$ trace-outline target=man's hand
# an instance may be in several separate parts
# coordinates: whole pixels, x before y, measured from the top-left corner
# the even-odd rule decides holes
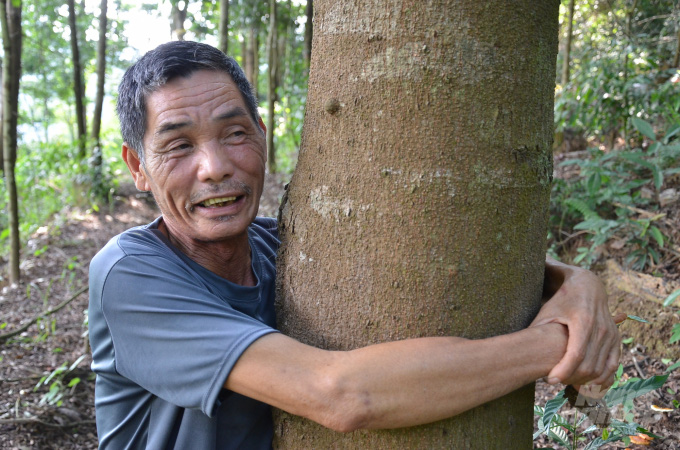
[[[607,296],[603,284],[592,272],[576,267],[563,264],[547,256],[546,261],[546,277],[543,295],[550,297],[530,326],[535,326],[556,322],[567,326],[569,335],[566,352],[563,358],[552,370],[546,379],[551,384],[558,383],[579,385],[588,383],[596,385],[609,386],[613,383],[620,355],[620,337],[615,324],[623,319],[618,317],[612,318],[608,309]]]

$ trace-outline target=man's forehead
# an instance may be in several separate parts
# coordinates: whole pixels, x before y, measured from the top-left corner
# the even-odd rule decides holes
[[[209,117],[247,115],[247,108],[240,92],[228,74],[211,71],[195,72],[191,77],[173,79],[148,96],[147,101],[147,112],[148,116],[147,131],[152,131],[149,127],[155,128],[167,121],[175,121],[182,117],[188,118],[192,115],[200,115],[205,118]]]

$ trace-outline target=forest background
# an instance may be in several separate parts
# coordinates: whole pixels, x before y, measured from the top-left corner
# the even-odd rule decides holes
[[[312,0],[154,1],[88,0],[60,2],[6,0],[3,4],[3,80],[18,87],[15,106],[11,95],[3,94],[3,176],[0,180],[0,322],[0,380],[3,384],[0,406],[0,426],[10,427],[20,442],[28,425],[67,429],[68,438],[88,448],[92,433],[85,392],[93,385],[86,372],[88,356],[80,339],[59,340],[59,333],[86,334],[86,314],[75,300],[87,284],[86,269],[92,249],[84,249],[73,224],[88,224],[110,238],[122,210],[146,207],[146,198],[130,191],[127,170],[119,157],[121,141],[115,110],[116,88],[124,70],[145,51],[171,39],[197,40],[220,47],[242,65],[260,100],[260,111],[268,126],[270,215],[295,166],[304,114],[311,43]],[[614,298],[651,323],[624,326],[624,377],[631,379],[664,372],[680,358],[680,270],[680,3],[672,0],[572,0],[563,2],[560,12],[560,47],[555,73],[555,171],[548,238],[550,253],[560,260],[594,269],[606,279]],[[679,419],[677,381],[653,399],[641,400],[627,412],[656,419],[657,429],[680,438],[678,427],[668,426]],[[17,371],[42,344],[50,358],[34,361],[33,370]],[[76,324],[68,325],[55,319],[62,308],[68,309]],[[8,60],[19,44],[21,74]],[[13,129],[7,113],[17,107],[17,124]],[[536,401],[543,404],[550,395],[541,391]],[[649,413],[652,403],[663,410]],[[20,387],[29,378],[30,390]]]

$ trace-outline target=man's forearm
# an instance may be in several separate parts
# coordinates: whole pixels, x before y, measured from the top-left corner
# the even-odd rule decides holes
[[[396,428],[431,422],[452,416],[510,392],[547,374],[563,355],[566,344],[566,332],[561,324],[549,324],[510,334],[482,340],[440,337],[415,339],[375,345],[348,352],[329,352],[308,347],[282,335],[268,335],[255,342],[244,354],[234,368],[225,386],[230,389],[298,415],[304,416],[339,431],[349,431],[360,428]]]

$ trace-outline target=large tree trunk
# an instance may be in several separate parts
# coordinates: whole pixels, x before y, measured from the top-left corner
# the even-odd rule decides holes
[[[268,79],[268,93],[267,100],[268,104],[267,125],[267,132],[266,139],[268,154],[267,166],[269,173],[276,173],[276,166],[274,138],[275,121],[274,120],[276,95],[277,81],[278,76],[277,72],[278,68],[277,45],[278,41],[277,36],[276,0],[270,0],[269,29],[267,44],[268,62],[268,67],[267,71]]]
[[[219,16],[219,25],[218,29],[219,37],[219,48],[223,53],[228,54],[228,42],[229,20],[229,0],[219,0],[219,5],[220,9]]]
[[[315,2],[314,41],[307,106],[298,165],[281,210],[282,249],[278,258],[277,312],[282,332],[320,348],[346,350],[380,342],[425,336],[452,335],[476,339],[525,328],[540,307],[552,163],[554,73],[558,39],[558,1],[480,2],[476,0],[445,0],[420,2],[353,0],[319,0]],[[448,420],[414,428],[373,432],[335,433],[305,419],[277,411],[275,445],[280,448],[532,448],[533,388],[532,384],[505,397]]]
[[[573,18],[574,14],[575,0],[570,0],[568,8],[567,21],[567,25],[566,40],[564,49],[562,73],[561,78],[561,83],[563,87],[569,82],[570,74],[570,57],[573,34]]]
[[[79,152],[79,156],[82,160],[86,155],[86,123],[84,105],[84,99],[85,91],[83,83],[83,73],[80,58],[79,45],[77,35],[76,17],[74,0],[68,0],[69,25],[71,36],[70,40],[72,53],[73,65],[74,98],[75,102],[77,127],[78,134],[77,136]]]
[[[106,37],[107,23],[107,0],[101,0],[99,22],[99,38],[97,50],[97,90],[95,102],[95,108],[92,123],[92,137],[94,144],[94,156],[92,164],[94,171],[93,190],[96,196],[101,196],[103,193],[102,166],[102,151],[100,139],[101,119],[102,114],[105,84],[106,68],[106,47],[107,41]]]
[[[2,41],[4,53],[2,84],[3,114],[2,128],[3,150],[3,161],[6,190],[8,194],[8,214],[10,234],[10,248],[8,269],[9,281],[13,283],[18,283],[20,279],[20,245],[17,189],[15,175],[15,168],[17,152],[18,97],[21,74],[21,57],[22,39],[21,16],[22,1],[17,3],[10,0],[0,0],[0,26],[2,30]]]

